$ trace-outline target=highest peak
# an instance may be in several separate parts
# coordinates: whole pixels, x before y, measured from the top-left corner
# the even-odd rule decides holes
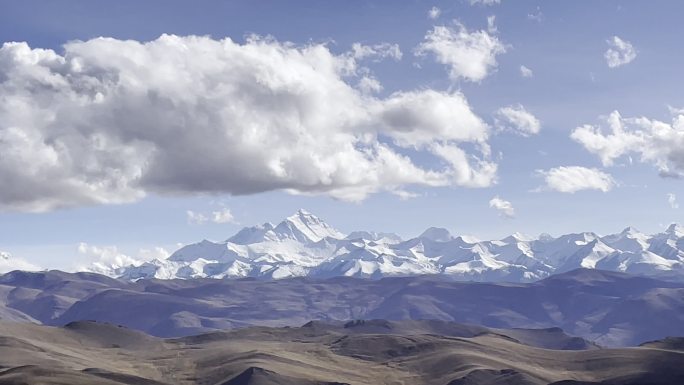
[[[286,218],[286,220],[308,219],[315,219],[320,221],[320,219],[316,216],[310,212],[304,209],[300,208],[293,214]]]
[[[283,222],[289,222],[296,225],[306,225],[304,226],[313,225],[320,225],[329,226],[324,221],[315,215],[308,211],[304,209],[299,209],[293,214],[287,217]]]
[[[292,215],[286,218],[277,225],[274,225],[269,222],[256,226],[244,228],[226,241],[229,242],[243,245],[271,241],[294,240],[302,242],[317,242],[326,238],[330,238],[343,239],[344,235],[307,210],[299,209]]]
[[[309,215],[313,215],[312,213],[305,209],[301,208],[300,209],[299,208],[295,214],[296,215],[306,216]]]
[[[340,232],[312,213],[304,209],[299,209],[296,213],[288,217],[275,228],[276,232],[279,229],[289,232],[290,231],[284,229],[294,227],[305,236],[308,240],[316,242],[327,237],[341,239],[345,235]]]

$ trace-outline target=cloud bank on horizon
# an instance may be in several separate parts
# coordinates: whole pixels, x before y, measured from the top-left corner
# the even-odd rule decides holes
[[[33,271],[41,269],[34,264],[22,258],[13,257],[10,253],[6,252],[0,250],[0,275],[14,270],[22,270]]]

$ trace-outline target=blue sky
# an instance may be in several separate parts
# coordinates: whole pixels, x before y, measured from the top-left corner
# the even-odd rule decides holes
[[[650,4],[634,1],[502,1],[494,5],[473,4],[468,0],[436,1],[347,1],[331,2],[309,1],[193,1],[158,1],[44,1],[0,2],[0,42],[26,42],[32,50],[44,48],[65,56],[64,43],[103,37],[143,42],[154,41],[162,34],[207,36],[216,41],[226,38],[245,48],[251,34],[270,37],[265,44],[292,42],[294,49],[322,44],[335,59],[345,57],[356,42],[372,48],[382,43],[398,44],[402,57],[356,58],[357,74],[339,79],[352,85],[368,74],[383,86],[372,99],[385,103],[398,93],[436,91],[446,95],[461,94],[472,113],[486,125],[488,133],[484,141],[491,149],[490,156],[482,152],[477,141],[456,144],[468,154],[497,165],[497,170],[482,187],[469,187],[470,182],[404,183],[405,179],[384,178],[387,171],[379,171],[379,182],[363,186],[364,197],[351,199],[337,187],[298,187],[292,180],[249,190],[243,195],[232,195],[244,179],[196,189],[174,179],[172,187],[157,180],[114,196],[108,194],[78,198],[40,193],[28,203],[17,204],[16,193],[0,195],[0,249],[45,267],[69,267],[90,257],[77,251],[79,243],[117,248],[119,252],[136,256],[141,248],[163,247],[171,252],[176,244],[208,239],[225,239],[245,225],[281,220],[303,206],[345,232],[364,229],[395,232],[406,237],[416,235],[429,226],[443,226],[455,233],[471,234],[484,238],[499,238],[516,231],[530,234],[593,231],[605,234],[632,225],[646,232],[657,232],[671,222],[683,222],[677,199],[684,200],[681,178],[661,176],[681,174],[684,170],[684,125],[675,123],[684,105],[681,38],[684,27],[679,21],[684,5],[678,1],[660,1]],[[436,25],[454,33],[485,34],[502,48],[478,80],[467,73],[450,77],[451,63],[439,62],[436,49],[419,49]],[[409,146],[396,143],[401,134],[389,126],[376,140],[426,170],[440,169],[445,161],[422,145],[418,127]],[[7,186],[21,179],[20,193],[40,184],[44,177],[30,175],[30,165],[13,161],[29,148],[7,151],[12,142],[2,142],[0,160]],[[501,122],[500,108],[518,106],[541,122],[536,134]],[[614,36],[632,47],[623,63],[610,68],[605,55]],[[561,182],[547,180],[553,169],[578,166],[604,176],[595,182],[585,174],[562,175]],[[17,126],[20,132],[33,130],[31,121],[16,122],[10,112],[0,110],[0,131]],[[616,110],[624,119],[625,128],[612,138],[603,119]],[[602,125],[601,137],[570,138],[579,126]],[[514,215],[489,207],[494,196],[511,203]],[[101,125],[104,135],[109,135],[104,118],[90,115],[78,124]],[[24,75],[17,67],[1,67],[0,80]],[[58,134],[60,125],[77,124],[58,120],[39,140]],[[0,88],[0,99],[16,98],[16,87]],[[233,221],[212,222],[213,212],[230,213]],[[48,112],[54,102],[41,102],[45,94],[35,94],[36,104]],[[98,55],[100,47],[80,47],[79,55]],[[208,159],[202,170],[225,167]],[[194,116],[182,128],[192,137]],[[143,130],[133,116],[127,130]],[[576,187],[575,193],[563,192],[563,182]],[[439,16],[431,19],[427,14],[432,7],[439,9]],[[189,221],[188,210],[206,219]],[[297,194],[280,190],[280,185],[293,186]],[[532,76],[522,76],[520,66],[530,68]],[[435,144],[443,139],[432,131],[430,141]],[[411,194],[410,200],[399,197],[397,191]],[[490,16],[495,16],[493,28],[487,28]],[[669,125],[663,134],[657,121]],[[269,105],[253,106],[269,113]],[[354,170],[355,164],[341,163],[343,167]],[[196,140],[212,141],[198,133]],[[160,63],[145,62],[152,70]],[[645,116],[649,122],[629,120]],[[122,149],[136,152],[145,146]],[[443,41],[446,50],[456,48]],[[28,86],[20,92],[35,92]],[[109,164],[100,158],[96,165]]]

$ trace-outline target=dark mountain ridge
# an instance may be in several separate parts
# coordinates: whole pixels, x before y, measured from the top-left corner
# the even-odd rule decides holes
[[[414,320],[437,320],[485,326],[491,328],[560,328],[571,335],[583,338],[603,346],[633,346],[643,342],[673,336],[684,336],[684,284],[644,277],[590,269],[578,269],[529,284],[458,282],[439,276],[393,277],[377,280],[337,277],[326,280],[303,278],[264,281],[252,279],[221,280],[211,279],[162,280],[155,279],[126,282],[90,273],[71,274],[55,271],[30,273],[12,272],[0,277],[0,318],[33,320],[48,325],[65,325],[73,321],[94,320],[122,325],[161,337],[177,337],[216,330],[252,326],[300,326],[311,320],[346,321],[359,319]]]

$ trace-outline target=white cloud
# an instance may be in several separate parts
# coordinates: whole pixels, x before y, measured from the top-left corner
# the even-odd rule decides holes
[[[472,111],[464,95],[460,93],[447,94],[431,90],[424,90],[419,92],[406,92],[396,93],[380,107],[379,111],[375,112],[379,117],[386,131],[390,132],[397,143],[406,147],[426,145],[434,142],[436,137],[443,141],[466,142],[484,142],[488,135],[489,127],[476,115]]]
[[[26,43],[5,43],[0,49],[0,143],[3,153],[0,162],[0,210],[44,211],[69,206],[134,202],[149,194],[249,194],[280,189],[299,194],[326,194],[339,199],[360,200],[375,192],[396,190],[409,185],[438,186],[485,186],[495,182],[496,164],[489,159],[488,146],[489,127],[472,110],[461,92],[443,92],[426,89],[402,91],[380,98],[368,94],[382,85],[359,85],[359,77],[369,74],[350,53],[335,54],[324,44],[297,45],[253,36],[243,44],[208,37],[164,35],[150,42],[104,38],[67,43],[63,54],[29,47]],[[480,80],[495,64],[494,57],[504,46],[484,31],[469,33],[459,26],[457,32],[441,26],[433,35],[449,38],[444,47],[453,51],[447,60],[454,65],[453,75]],[[392,46],[385,51],[373,45],[371,52],[360,46],[357,56],[373,59],[373,55],[399,56]],[[414,157],[424,159],[424,155],[435,156],[442,162],[432,167],[414,163]],[[433,38],[424,50],[442,47]]]
[[[205,215],[191,210],[187,210],[186,212],[188,223],[193,224],[203,224],[209,221],[209,218]]]
[[[500,4],[501,0],[469,0],[470,4],[473,5],[483,5],[488,6],[493,5]]]
[[[676,209],[680,208],[679,207],[679,205],[677,201],[676,196],[674,193],[669,193],[667,194],[666,194],[668,202],[671,208]]]
[[[455,28],[444,26],[436,26],[426,34],[424,41],[416,48],[416,54],[420,56],[430,53],[435,56],[437,62],[449,67],[449,78],[454,81],[461,79],[472,81],[482,81],[497,65],[496,56],[507,51],[504,45],[495,35],[483,30],[469,32],[464,25],[457,23]]]
[[[684,108],[678,108],[671,106],[668,105],[668,109],[671,115],[675,116],[680,115],[684,115]]]
[[[575,129],[570,137],[584,146],[586,150],[598,156],[605,166],[610,166],[619,158],[634,154],[638,155],[641,162],[653,164],[659,171],[662,176],[678,177],[684,175],[684,114],[676,114],[671,123],[648,119],[644,117],[632,118],[623,118],[617,110],[603,119],[608,127],[607,131],[600,125],[584,125]]]
[[[234,222],[234,218],[231,212],[228,208],[220,208],[222,209],[213,211],[209,214],[198,213],[191,210],[187,210],[186,213],[189,223],[194,224],[204,224],[210,222],[217,224],[221,224]]]
[[[539,170],[538,173],[544,177],[546,184],[545,188],[556,191],[566,193],[574,193],[583,190],[599,190],[603,192],[609,192],[616,184],[613,178],[608,174],[594,168],[588,168],[577,166],[562,166],[546,170]]]
[[[610,40],[606,40],[610,48],[604,54],[607,64],[611,68],[615,68],[629,63],[635,59],[637,55],[637,53],[632,44],[628,41],[623,40],[617,36],[613,36]]]
[[[513,218],[515,215],[515,211],[511,202],[502,199],[497,196],[489,200],[489,207],[494,209],[498,211],[501,216],[507,218]]]
[[[404,190],[394,190],[396,191],[392,191],[392,194],[396,196],[401,200],[407,200],[416,198],[420,196],[421,196],[421,194]]]
[[[356,60],[371,59],[375,61],[379,61],[388,58],[398,61],[402,58],[403,54],[398,44],[382,43],[370,46],[359,43],[354,43],[352,46],[351,56]]]
[[[138,266],[145,262],[156,259],[167,259],[171,254],[165,249],[161,247],[155,247],[151,249],[140,249],[137,256],[131,256],[123,253],[115,246],[102,246],[90,245],[86,243],[80,243],[77,249],[78,253],[86,259],[86,263],[75,266],[75,271],[89,271],[101,274],[110,275],[115,275],[116,271],[125,267],[132,265]]]
[[[438,7],[434,6],[428,11],[428,17],[433,20],[438,18],[441,14],[441,10]]]
[[[39,270],[41,268],[23,259],[14,257],[10,253],[6,252],[0,251],[0,275],[14,270],[33,271]]]
[[[226,208],[217,211],[213,211],[212,214],[212,221],[215,223],[221,224],[225,223],[229,223],[234,221],[234,218],[230,210]]]
[[[497,127],[504,130],[510,130],[525,136],[538,134],[541,128],[541,123],[534,115],[530,113],[521,105],[515,105],[501,108],[497,110],[495,119]]]
[[[490,161],[469,157],[464,150],[452,145],[446,145],[434,144],[432,150],[434,154],[444,159],[450,166],[452,183],[457,185],[474,188],[481,187],[487,187],[496,182],[498,165]]]
[[[533,75],[534,75],[532,70],[524,65],[521,65],[520,68],[520,73],[522,77],[529,78],[533,77]]]
[[[148,261],[156,259],[166,259],[172,254],[168,250],[162,247],[157,246],[150,249],[144,248],[138,250],[138,259],[142,261]],[[178,244],[175,246],[179,247],[183,246],[182,244]]]
[[[90,245],[86,243],[80,243],[77,249],[78,253],[92,260],[93,265],[96,266],[103,265],[103,267],[110,266],[117,268],[133,265],[137,265],[143,262],[137,258],[121,253],[116,246],[100,246]]]
[[[380,92],[383,88],[380,82],[375,78],[371,76],[364,76],[358,81],[357,87],[360,91],[366,94],[370,94]]]

